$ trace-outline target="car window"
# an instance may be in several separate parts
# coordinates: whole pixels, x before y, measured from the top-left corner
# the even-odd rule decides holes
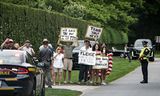
[[[0,51],[0,64],[22,64],[24,61],[24,54],[22,52],[14,51],[10,52],[12,51]]]
[[[28,53],[26,51],[26,62],[32,65],[36,65],[35,64],[33,60],[33,57]]]
[[[142,40],[137,40],[134,45],[136,47],[143,47],[142,42],[143,41],[145,40]],[[146,40],[148,42],[147,46],[148,44],[148,47],[152,47],[152,42],[150,40]]]

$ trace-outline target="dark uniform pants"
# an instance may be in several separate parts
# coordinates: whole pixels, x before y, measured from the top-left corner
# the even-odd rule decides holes
[[[143,77],[143,81],[146,82],[148,82],[148,61],[146,60],[141,60],[141,65]]]
[[[79,81],[80,83],[83,79],[85,83],[88,79],[88,77],[89,65],[85,65],[81,64],[80,67],[79,77]]]

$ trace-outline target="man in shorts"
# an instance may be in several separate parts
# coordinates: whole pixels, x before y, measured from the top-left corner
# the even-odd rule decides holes
[[[73,56],[72,58],[72,52],[75,47],[75,45],[71,42],[67,42],[66,45],[63,46],[64,50],[64,64],[63,73],[64,79],[64,83],[67,83],[66,78],[66,74],[68,70],[68,82],[71,83],[72,83],[71,78],[71,73],[73,64],[72,60]]]

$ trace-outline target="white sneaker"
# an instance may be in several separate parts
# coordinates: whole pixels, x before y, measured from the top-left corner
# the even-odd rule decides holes
[[[106,85],[106,83],[104,82],[100,83],[103,85]]]
[[[64,84],[68,83],[66,82],[68,81],[64,81]]]
[[[90,84],[93,84],[93,81],[90,81]]]
[[[71,84],[74,82],[70,81],[68,82]]]

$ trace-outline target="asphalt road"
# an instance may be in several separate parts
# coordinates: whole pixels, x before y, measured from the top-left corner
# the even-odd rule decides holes
[[[147,84],[142,84],[138,83],[142,80],[142,75],[140,66],[139,68],[138,68],[134,71],[123,77],[122,78],[115,81],[105,86],[99,87],[89,91],[85,92],[82,96],[160,96],[160,59],[156,59],[155,62],[150,62],[149,65],[149,69],[148,67],[149,73],[149,83]]]

